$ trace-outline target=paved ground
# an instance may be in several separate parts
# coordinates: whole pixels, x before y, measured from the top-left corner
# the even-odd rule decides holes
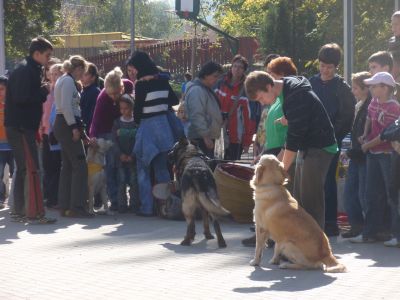
[[[62,218],[54,225],[27,225],[10,222],[7,210],[1,210],[0,215],[0,300],[27,299],[97,299],[303,299],[400,299],[400,249],[390,249],[380,245],[354,245],[341,239],[331,239],[334,252],[350,271],[344,274],[325,274],[319,271],[297,271],[281,270],[267,264],[272,255],[271,250],[266,250],[261,268],[250,267],[248,263],[254,250],[240,246],[240,240],[249,236],[248,225],[224,222],[222,229],[228,244],[227,249],[218,249],[215,240],[205,241],[200,234],[192,247],[183,247],[179,245],[185,230],[184,222],[139,217],[131,215],[106,216],[77,220]]]

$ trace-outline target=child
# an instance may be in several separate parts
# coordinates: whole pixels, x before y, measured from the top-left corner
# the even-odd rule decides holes
[[[136,163],[135,158],[132,153],[135,142],[135,138],[137,129],[133,116],[133,108],[134,102],[132,97],[128,94],[124,94],[120,99],[119,103],[121,116],[114,121],[112,132],[116,158],[118,169],[118,211],[121,213],[125,213],[129,209],[135,212],[139,211],[138,188],[136,170]],[[126,195],[126,186],[129,185],[129,207]]]
[[[49,208],[54,208],[57,204],[58,200],[57,198],[61,165],[61,155],[60,151],[51,151],[50,146],[51,142],[49,138],[51,129],[50,118],[51,112],[54,102],[54,88],[57,80],[62,74],[62,64],[53,64],[49,70],[50,92],[47,96],[47,100],[43,105],[43,112],[40,129],[41,139],[42,137],[43,154],[42,159],[43,161],[44,177],[43,185],[44,193],[47,199],[46,206]]]
[[[368,62],[369,72],[373,75],[374,75],[379,72],[386,72],[390,73],[392,72],[393,64],[393,60],[392,56],[389,52],[385,51],[380,51],[373,54],[368,58]]]
[[[393,98],[393,94],[396,84],[392,76],[387,72],[378,72],[372,78],[364,80],[365,84],[370,86],[373,98],[368,108],[368,114],[365,126],[364,133],[359,140],[362,145],[363,152],[367,153],[366,201],[366,208],[364,228],[362,234],[349,241],[356,243],[371,243],[377,241],[383,226],[384,210],[381,194],[385,194],[390,204],[390,192],[389,194],[391,153],[394,150],[389,142],[385,142],[380,139],[380,135],[383,130],[397,119],[400,115],[400,104]],[[391,210],[392,221],[396,220],[397,211]]]
[[[366,72],[361,72],[352,75],[352,91],[357,101],[355,108],[355,118],[351,133],[351,147],[346,154],[350,160],[344,188],[345,208],[351,228],[346,232],[342,233],[342,238],[350,238],[358,236],[362,231],[364,220],[364,214],[366,209],[365,204],[365,191],[366,169],[366,157],[361,149],[361,145],[358,139],[364,132],[365,124],[369,105],[371,101],[371,97],[368,86],[362,81],[371,77],[370,73]]]
[[[393,35],[394,36],[389,39],[389,51],[399,51],[400,49],[400,11],[397,11],[392,15],[391,20],[391,27]]]
[[[5,207],[6,189],[5,183],[3,181],[5,165],[8,164],[11,174],[13,170],[13,158],[12,153],[10,147],[7,142],[4,124],[4,106],[8,79],[4,76],[0,76],[0,209],[3,209]]]

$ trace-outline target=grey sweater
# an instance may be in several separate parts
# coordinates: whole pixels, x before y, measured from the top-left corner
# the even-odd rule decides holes
[[[63,115],[66,121],[69,126],[76,124],[76,117],[81,118],[80,101],[80,94],[77,89],[73,78],[69,75],[65,74],[58,79],[56,83],[54,93],[55,99],[56,113]]]

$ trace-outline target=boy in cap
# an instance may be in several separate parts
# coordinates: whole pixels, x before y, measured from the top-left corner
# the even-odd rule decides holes
[[[362,145],[362,149],[367,155],[366,199],[366,211],[364,228],[362,234],[349,241],[356,243],[371,243],[378,240],[378,233],[382,231],[383,223],[384,206],[381,199],[388,199],[389,204],[393,202],[390,196],[390,172],[391,154],[393,150],[391,143],[380,140],[380,135],[384,129],[396,120],[400,115],[400,105],[394,98],[394,94],[396,83],[390,73],[386,72],[378,72],[373,77],[364,80],[364,83],[370,87],[373,98],[368,108],[368,114],[363,135],[359,139]],[[397,211],[392,211],[392,221],[396,220]],[[386,194],[386,198],[378,197],[382,194]],[[392,230],[394,224],[392,222]]]

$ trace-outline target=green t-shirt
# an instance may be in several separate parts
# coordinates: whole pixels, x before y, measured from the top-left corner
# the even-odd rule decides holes
[[[283,94],[281,93],[277,98],[275,102],[271,106],[269,110],[267,117],[265,121],[266,139],[265,148],[266,150],[276,148],[282,148],[285,143],[287,134],[288,126],[285,126],[280,123],[275,123],[276,120],[284,116],[282,107],[283,99]]]
[[[335,143],[327,147],[326,147],[322,149],[329,153],[334,154],[335,154],[339,151],[337,143]]]

